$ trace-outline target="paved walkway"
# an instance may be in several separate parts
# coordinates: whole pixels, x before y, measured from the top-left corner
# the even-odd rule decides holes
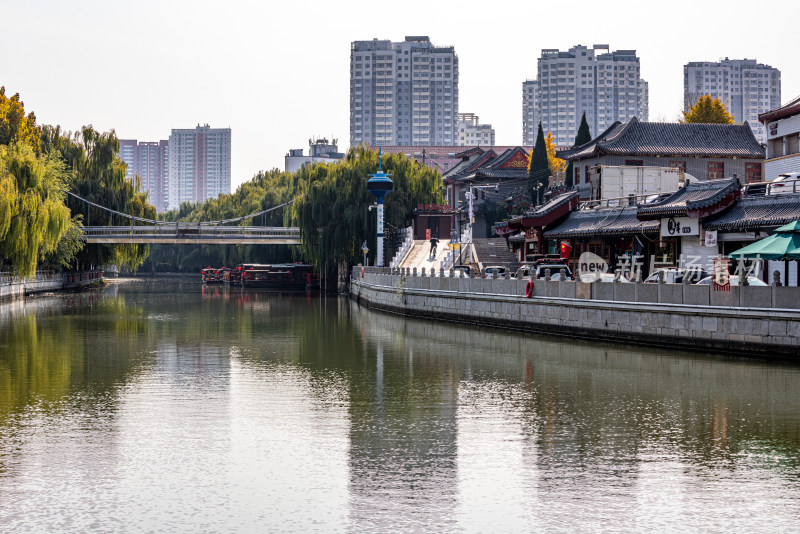
[[[430,268],[440,269],[443,261],[453,252],[449,250],[446,242],[440,241],[437,250],[437,254],[434,259],[429,255],[430,251],[430,242],[425,240],[415,240],[411,250],[399,267],[412,269],[416,267],[420,273],[422,267],[426,268],[426,272],[430,272]]]

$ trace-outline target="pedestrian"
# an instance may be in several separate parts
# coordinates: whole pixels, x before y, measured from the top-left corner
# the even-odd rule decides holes
[[[430,257],[434,257],[435,258],[437,250],[438,241],[439,241],[435,235],[433,235],[430,240],[431,247],[430,250]]]

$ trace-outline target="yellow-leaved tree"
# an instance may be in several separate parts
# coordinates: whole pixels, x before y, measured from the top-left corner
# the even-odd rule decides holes
[[[567,162],[564,160],[556,157],[556,147],[555,140],[551,133],[548,131],[545,137],[545,142],[547,153],[548,166],[551,172],[554,176],[564,172],[567,166]]]
[[[727,110],[723,102],[718,98],[713,97],[708,94],[699,98],[691,108],[687,111],[682,111],[684,123],[705,123],[728,124],[733,124],[733,117]]]
[[[8,145],[15,141],[24,142],[38,151],[39,143],[40,131],[36,124],[36,118],[33,112],[29,113],[26,117],[23,104],[18,93],[10,97],[6,97],[5,92],[5,87],[0,87],[0,145]]]

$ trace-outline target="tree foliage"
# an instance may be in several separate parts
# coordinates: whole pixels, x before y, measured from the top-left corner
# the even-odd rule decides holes
[[[719,98],[715,98],[709,95],[706,95],[699,98],[691,108],[687,111],[683,111],[683,123],[705,123],[728,124],[733,124],[733,117],[727,110],[724,104]]]
[[[544,135],[541,122],[538,125],[537,139],[531,157],[529,168],[529,173],[527,185],[529,194],[534,205],[538,205],[542,203],[545,189],[549,184],[550,171],[548,163],[547,152]]]
[[[588,123],[584,112],[572,147],[574,148],[590,142],[592,139]],[[574,168],[572,162],[569,162],[566,171],[565,185],[567,189],[572,189],[574,186]]]
[[[0,257],[5,258],[13,272],[24,277],[34,277],[38,260],[46,254],[56,252],[63,237],[77,230],[77,222],[71,218],[69,209],[64,204],[67,174],[65,167],[57,157],[48,154],[37,156],[32,147],[23,142],[17,141],[8,146],[0,146]]]
[[[138,178],[126,179],[126,165],[119,157],[119,140],[113,131],[100,133],[90,125],[73,134],[61,131],[60,127],[43,126],[40,148],[45,152],[59,155],[69,170],[68,186],[70,191],[85,199],[110,209],[133,216],[152,219],[156,218],[155,208],[147,202],[147,193],[140,192]],[[113,264],[135,270],[148,256],[149,246],[144,244],[87,245],[78,255],[77,261],[84,266],[101,266]],[[119,216],[115,218],[110,213],[72,199],[69,204],[75,215],[83,215],[84,224],[91,226],[136,224]]]
[[[35,114],[31,111],[26,117],[23,103],[18,93],[10,97],[6,97],[5,92],[5,87],[0,87],[0,145],[8,145],[14,142],[20,142],[26,144],[38,151],[40,131],[36,124],[36,119]]]
[[[302,196],[294,203],[292,211],[293,221],[300,228],[303,244],[301,249],[302,257],[320,267],[327,262],[355,264],[360,258],[362,241],[373,244],[377,225],[375,212],[366,208],[376,200],[367,190],[368,176],[378,171],[378,152],[360,146],[349,150],[345,159],[339,164],[327,166],[321,165],[303,167],[297,174]],[[394,190],[385,198],[384,219],[386,225],[397,227],[406,224],[414,208],[420,203],[441,203],[442,178],[438,171],[419,164],[401,154],[390,154],[383,157],[383,170],[391,175]],[[374,259],[376,246],[370,246],[370,257]]]
[[[251,180],[240,185],[235,192],[195,204],[185,202],[178,208],[159,215],[163,221],[192,223],[236,218],[279,206],[294,198],[298,185],[298,176],[276,170],[259,172]],[[144,269],[172,271],[196,271],[208,265],[221,266],[232,266],[242,263],[268,263],[285,262],[301,258],[296,246],[280,245],[260,246],[242,245],[202,245],[198,246],[178,245],[152,245],[150,256],[145,265]],[[291,226],[291,207],[287,206],[253,218],[241,221],[238,225],[269,226]]]
[[[566,160],[559,159],[556,155],[556,149],[555,140],[551,132],[547,132],[545,138],[545,142],[548,165],[551,174],[561,173],[565,171],[567,164]]]

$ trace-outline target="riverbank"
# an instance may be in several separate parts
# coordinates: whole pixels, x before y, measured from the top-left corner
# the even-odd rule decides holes
[[[423,317],[482,326],[498,327],[549,335],[691,350],[713,351],[739,356],[796,361],[800,348],[800,310],[774,307],[741,307],[743,300],[754,298],[767,303],[767,296],[762,290],[774,291],[769,297],[769,303],[785,303],[797,288],[734,288],[724,296],[706,298],[727,298],[725,305],[695,304],[677,298],[677,293],[687,288],[679,284],[586,284],[578,282],[558,282],[536,281],[532,297],[526,297],[526,281],[455,278],[437,278],[391,275],[373,268],[362,274],[360,268],[353,270],[351,296],[367,306],[406,316]],[[615,299],[615,290],[620,290],[620,298]]]
[[[38,293],[74,289],[80,289],[104,282],[104,275],[102,270],[90,270],[79,272],[62,273],[48,272],[37,272],[36,278],[30,279],[18,278],[8,274],[0,275],[0,300],[11,300]]]

